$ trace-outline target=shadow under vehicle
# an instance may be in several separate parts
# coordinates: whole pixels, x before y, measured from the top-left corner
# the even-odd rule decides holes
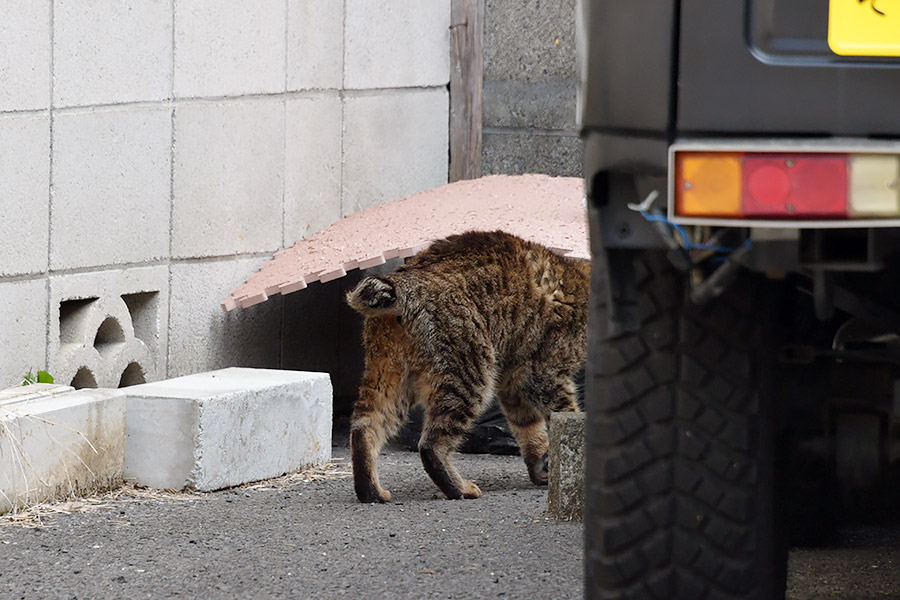
[[[587,423],[585,548],[586,598],[776,598],[784,596],[788,535],[823,536],[839,513],[871,514],[895,506],[900,445],[900,3],[883,0],[660,0],[620,2],[582,0],[578,6],[579,104],[594,271],[586,389]]]

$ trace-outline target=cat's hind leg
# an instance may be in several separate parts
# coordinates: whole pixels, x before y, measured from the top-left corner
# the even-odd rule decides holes
[[[420,455],[424,468],[434,482],[449,499],[475,499],[483,494],[476,484],[462,478],[452,462],[452,455],[458,448],[464,437],[484,408],[493,393],[493,366],[492,353],[488,351],[480,360],[472,360],[472,354],[464,353],[465,360],[440,374],[432,374],[428,398],[424,401],[425,415],[419,446]]]
[[[537,485],[546,485],[549,479],[548,458],[549,441],[548,436],[549,416],[551,412],[578,412],[578,408],[574,384],[569,376],[550,376],[543,374],[531,373],[525,377],[504,380],[505,389],[501,389],[498,394],[501,408],[506,416],[510,429],[518,444],[532,482]]]
[[[406,392],[407,378],[405,353],[408,349],[408,337],[394,316],[367,317],[364,330],[365,354],[365,367],[357,401],[354,406],[351,423],[351,445],[354,486],[358,501],[366,503],[391,501],[391,494],[380,485],[377,468],[377,457],[385,442],[393,436],[406,420],[409,408],[409,398]]]

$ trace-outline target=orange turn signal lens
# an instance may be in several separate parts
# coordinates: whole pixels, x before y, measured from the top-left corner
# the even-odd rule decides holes
[[[742,186],[741,171],[741,155],[736,153],[685,152],[676,154],[676,204],[677,214],[683,216],[712,217],[732,217],[741,215]]]

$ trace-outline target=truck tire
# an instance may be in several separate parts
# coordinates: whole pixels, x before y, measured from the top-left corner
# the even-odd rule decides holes
[[[607,274],[595,256],[586,397],[587,417],[585,544],[586,599],[651,599],[700,598],[769,600],[783,597],[785,589],[787,546],[775,503],[775,425],[770,363],[774,350],[767,337],[771,316],[766,313],[765,281],[744,272],[723,296],[699,307],[687,300],[687,275],[674,269],[661,251],[609,250]]]

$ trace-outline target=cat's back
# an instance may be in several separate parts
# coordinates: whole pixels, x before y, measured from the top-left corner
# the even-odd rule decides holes
[[[567,303],[586,303],[589,267],[586,263],[578,263],[555,254],[547,248],[502,231],[474,231],[448,237],[437,241],[403,265],[399,270],[413,276],[420,274],[425,286],[433,291],[464,290],[468,299],[487,308],[499,302],[515,302],[529,304],[535,309],[557,303],[564,298]]]

